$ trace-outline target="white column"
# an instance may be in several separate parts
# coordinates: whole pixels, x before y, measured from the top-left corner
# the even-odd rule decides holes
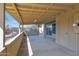
[[[3,8],[4,10],[3,4],[0,4],[0,52],[4,49],[3,46],[3,23],[4,19],[2,18],[4,18],[3,13]]]
[[[0,27],[0,52],[4,49],[3,46],[3,31]]]
[[[42,32],[44,36],[45,28],[44,29],[45,25],[43,24],[42,25]]]
[[[44,24],[41,24],[41,27],[39,27],[39,32],[40,34],[44,35]]]
[[[21,33],[20,27],[19,29],[19,33]]]

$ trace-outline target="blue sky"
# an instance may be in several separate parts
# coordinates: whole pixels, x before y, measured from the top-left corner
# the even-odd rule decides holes
[[[7,12],[5,12],[5,22],[13,27],[19,26],[19,23]]]

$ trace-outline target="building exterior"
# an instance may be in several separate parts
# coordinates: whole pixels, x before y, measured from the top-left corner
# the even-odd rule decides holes
[[[37,55],[50,55],[55,56],[53,55],[59,56],[64,55],[73,56],[71,55],[75,56],[79,56],[79,42],[78,44],[79,40],[79,4],[77,4],[71,3],[73,4],[67,3],[68,4],[62,3],[64,4],[60,3],[61,4],[57,3],[53,4],[54,3],[49,4],[51,3],[47,4],[48,3],[42,4],[43,3],[39,4],[40,3],[36,4],[31,4],[33,3],[26,4],[28,3],[23,4],[19,3],[20,4],[16,3],[6,3],[5,6],[5,11],[9,11],[7,12],[14,17],[14,21],[15,19],[19,24],[19,26],[17,27],[11,27],[11,25],[8,25],[4,24],[6,25],[4,29],[3,28],[5,26],[3,26],[5,19],[3,22],[3,16],[1,16],[5,13],[0,14],[1,17],[0,18],[1,19],[0,22],[0,32],[2,28],[3,29],[3,35],[2,33],[3,37],[0,40],[1,44],[0,42],[0,47],[1,51],[0,54],[2,55],[11,56],[15,56],[19,55],[23,56],[25,55],[26,57],[26,55],[30,56]],[[8,36],[13,36],[8,40],[6,39],[9,39],[5,37],[5,36],[7,32],[10,33]],[[5,5],[1,4],[0,7],[0,12],[3,12],[3,8],[1,8]],[[26,28],[27,24],[28,25],[32,25],[31,28],[30,26]],[[5,49],[1,49],[4,47],[5,47]],[[12,22],[12,19],[9,21]],[[13,24],[13,25],[17,26],[14,24]],[[33,24],[34,24],[35,24],[34,27]],[[11,31],[9,30],[10,28],[11,30]],[[26,26],[24,26],[25,24]],[[5,41],[6,40],[8,41]],[[50,52],[47,52],[48,51]]]

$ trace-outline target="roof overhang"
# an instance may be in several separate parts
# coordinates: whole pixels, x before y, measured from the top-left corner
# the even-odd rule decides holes
[[[39,24],[51,22],[55,21],[56,15],[60,15],[58,14],[65,12],[69,10],[72,10],[73,8],[73,6],[77,6],[78,5],[79,7],[79,4],[60,4],[52,3],[50,4],[46,3],[40,4],[39,2],[39,4],[25,3],[24,4],[20,3],[15,4],[13,3],[6,3],[5,6],[5,8],[7,11],[8,12],[18,21],[22,24]]]

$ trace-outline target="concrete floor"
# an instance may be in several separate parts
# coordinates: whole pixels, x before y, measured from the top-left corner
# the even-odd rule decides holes
[[[46,37],[46,38],[42,35],[37,35],[35,36],[29,36],[30,41],[33,52],[33,55],[36,56],[75,56],[75,52],[72,51],[59,45],[55,43],[56,42],[51,39]]]

